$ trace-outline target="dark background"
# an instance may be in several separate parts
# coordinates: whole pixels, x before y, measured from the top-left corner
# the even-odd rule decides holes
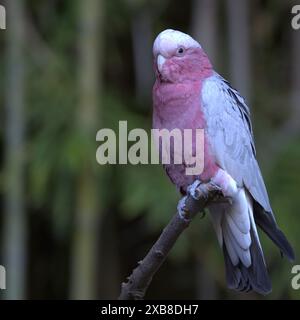
[[[102,299],[115,298],[119,295],[120,284],[147,252],[174,213],[179,196],[160,166],[98,165],[95,156],[97,147],[96,132],[102,128],[118,128],[118,120],[127,120],[130,128],[151,129],[151,89],[153,82],[152,43],[158,33],[167,28],[179,29],[194,36],[207,52],[217,70],[243,93],[251,108],[258,156],[276,217],[280,226],[287,235],[299,258],[300,156],[300,63],[300,32],[291,28],[291,9],[295,1],[277,0],[151,0],[9,0],[0,2],[7,7],[7,30],[0,30],[0,237],[0,263],[7,268],[7,290],[1,292],[3,298],[14,299]],[[250,299],[264,298],[255,294],[238,294],[227,289],[225,281],[223,257],[208,217],[196,219],[177,243],[167,261],[155,277],[146,298]],[[281,299],[298,299],[300,292],[291,288],[291,264],[281,257],[274,245],[262,234],[263,246],[273,285],[273,292],[266,298]]]

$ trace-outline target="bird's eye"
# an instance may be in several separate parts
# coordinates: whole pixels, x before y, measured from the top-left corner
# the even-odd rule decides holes
[[[185,48],[184,47],[180,47],[176,50],[178,51],[176,52],[178,56],[182,56],[185,52]]]

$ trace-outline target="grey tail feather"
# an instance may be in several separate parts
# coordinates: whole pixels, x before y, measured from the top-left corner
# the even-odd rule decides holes
[[[263,208],[259,204],[254,201],[254,205],[253,209],[254,213],[254,218],[256,223],[270,238],[279,248],[282,254],[286,256],[291,262],[295,260],[295,256],[294,251],[283,232],[279,229],[275,220],[272,213],[265,212]]]
[[[271,284],[264,260],[263,253],[259,243],[257,237],[254,233],[251,227],[251,235],[252,243],[250,247],[250,251],[252,262],[248,268],[243,265],[241,261],[235,267],[232,263],[226,248],[225,243],[223,244],[223,248],[226,270],[226,275],[228,287],[235,290],[240,291],[248,292],[252,290],[257,292],[263,295],[265,295],[271,292]]]

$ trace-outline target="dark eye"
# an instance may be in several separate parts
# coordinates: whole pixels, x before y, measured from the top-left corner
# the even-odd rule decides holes
[[[185,52],[185,48],[184,47],[180,47],[176,50],[178,51],[176,52],[178,56],[182,56]]]

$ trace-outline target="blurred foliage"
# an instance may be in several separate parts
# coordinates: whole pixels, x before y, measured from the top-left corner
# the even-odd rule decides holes
[[[299,263],[300,249],[298,245],[299,241],[299,218],[297,214],[300,203],[300,199],[298,193],[300,182],[299,166],[300,160],[300,140],[298,138],[293,140],[283,147],[282,152],[274,162],[272,170],[268,179],[269,192],[271,196],[271,200],[278,224],[282,227],[283,230],[288,236],[295,249],[296,259],[295,264]],[[276,275],[273,279],[274,281],[274,298],[279,298],[280,294],[279,293],[285,290],[287,274],[290,273],[291,266],[288,262],[283,260],[280,264],[276,263],[279,255],[277,250],[272,244],[267,246],[268,256],[271,256],[271,267],[273,264],[273,270]],[[299,292],[290,289],[289,293],[290,297],[300,299]]]

